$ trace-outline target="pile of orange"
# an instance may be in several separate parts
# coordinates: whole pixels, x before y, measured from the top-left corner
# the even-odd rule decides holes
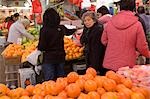
[[[83,54],[83,49],[85,48],[77,46],[72,40],[72,39],[65,37],[64,38],[64,47],[66,55],[65,59],[66,57],[66,60],[71,60],[80,58]]]
[[[96,72],[93,68],[88,68],[85,75],[79,75],[75,72],[71,72],[66,76],[68,77],[61,78],[57,78],[57,80],[55,81],[50,80],[50,81],[43,82],[42,84],[38,84],[34,86],[30,85],[25,88],[26,89],[20,88],[19,88],[11,90],[4,85],[2,84],[0,84],[0,99],[150,99],[149,94],[147,89],[140,87],[133,86],[132,82],[131,80],[120,75],[112,71],[108,71],[106,74],[106,76],[98,76]]]
[[[18,57],[19,55],[19,57],[22,56],[23,52],[24,54],[23,46],[18,44],[10,44],[10,46],[9,44],[3,52],[2,51],[2,56],[7,59],[8,58]]]

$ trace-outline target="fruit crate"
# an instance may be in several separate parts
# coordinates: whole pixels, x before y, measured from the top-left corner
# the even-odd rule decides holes
[[[7,86],[11,88],[11,86],[16,86],[14,88],[18,87],[18,69],[20,68],[21,64],[21,57],[17,56],[19,57],[8,58],[4,58],[3,56],[3,58],[5,69],[5,74],[6,78],[5,79]]]
[[[21,56],[16,56],[18,57],[6,58],[3,57],[5,67],[7,64],[8,66],[15,65],[20,65],[21,63]]]

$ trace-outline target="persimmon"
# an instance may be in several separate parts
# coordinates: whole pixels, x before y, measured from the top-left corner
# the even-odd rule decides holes
[[[94,78],[95,77],[91,74],[85,74],[83,77],[84,80],[93,80]]]
[[[145,88],[141,87],[134,87],[136,86],[132,87],[132,89],[130,89],[134,92],[141,93],[145,96],[145,99],[149,99],[150,95],[149,97],[149,90]]]
[[[89,92],[92,91],[96,91],[97,87],[97,85],[95,81],[91,80],[87,80],[84,85],[84,87],[85,91]]]
[[[30,97],[28,96],[22,96],[18,99],[30,99]]]
[[[12,99],[15,98],[19,98],[21,95],[21,91],[17,89],[12,89],[14,90],[10,90],[9,95],[8,93],[9,97],[11,97]]]
[[[117,85],[115,81],[111,79],[108,79],[103,82],[103,87],[104,87],[106,91],[114,91]]]
[[[81,93],[77,99],[91,99],[91,97],[87,94]]]
[[[133,91],[128,88],[125,88],[120,91],[120,92],[124,93],[127,98],[128,96],[128,99],[130,99],[131,95],[133,92]]]
[[[75,72],[70,72],[67,76],[68,83],[74,83],[79,77],[79,75]]]
[[[95,69],[91,67],[90,67],[86,70],[86,74],[92,74],[94,78],[97,74],[97,73]]]
[[[67,96],[68,96],[72,98],[75,98],[79,96],[81,91],[80,86],[79,88],[78,84],[74,83],[69,84],[66,88],[66,90]]]
[[[115,89],[116,91],[120,92],[122,89],[127,88],[126,86],[122,84],[118,84]]]
[[[29,93],[31,96],[35,87],[33,85],[29,85],[24,89],[29,92]]]
[[[125,80],[124,78],[123,84],[128,88],[132,88],[133,84],[131,79],[127,78]]]
[[[92,91],[87,94],[89,95],[91,99],[100,99],[100,96],[96,91]]]
[[[33,95],[40,95],[41,94],[43,90],[39,88],[34,88],[33,93]]]
[[[55,97],[51,95],[47,95],[43,98],[46,99],[53,99]]]
[[[67,98],[67,94],[66,91],[63,90],[63,91],[58,94],[58,96],[60,96],[66,98]]]
[[[44,99],[44,97],[40,95],[36,94],[37,95],[33,95],[32,99]]]
[[[61,88],[59,88],[61,92],[64,88],[65,90],[65,87],[68,85],[67,78],[63,78],[59,77],[61,78],[57,78],[56,83],[56,85],[60,87]]]
[[[78,85],[83,92],[84,88],[85,80],[80,78],[74,83],[78,84]]]
[[[103,83],[101,79],[101,76],[96,76],[94,79],[94,80],[97,84],[98,87],[103,87]]]
[[[6,95],[2,96],[1,95],[0,99],[12,99],[8,96],[4,96]]]
[[[98,89],[97,87],[97,91],[100,96],[106,92],[104,88],[99,87]]]
[[[130,96],[128,96],[124,93],[123,92],[119,92],[117,93],[118,99],[130,99]]]
[[[103,94],[102,95],[100,99],[118,99],[117,95],[115,93],[111,92],[107,92]]]
[[[0,96],[6,95],[8,89],[6,85],[2,84],[0,84]]]
[[[141,93],[133,92],[131,95],[131,99],[145,99],[144,95]]]
[[[21,96],[30,96],[30,93],[26,90],[24,90],[21,94]]]
[[[113,79],[117,84],[121,83],[121,80],[119,76],[113,71],[110,71],[106,72],[106,77],[110,79]]]
[[[47,84],[45,88],[46,94],[55,95],[56,95],[60,92],[59,87],[60,86],[57,86],[56,82],[50,81],[49,84]]]

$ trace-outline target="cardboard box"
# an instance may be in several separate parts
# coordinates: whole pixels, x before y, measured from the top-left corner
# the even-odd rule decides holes
[[[18,81],[20,81],[18,83],[20,87],[24,88],[29,85],[35,85],[36,83],[36,77],[35,79],[36,76],[34,70],[31,68],[25,68],[17,70],[19,71],[19,77],[18,75],[19,79]]]

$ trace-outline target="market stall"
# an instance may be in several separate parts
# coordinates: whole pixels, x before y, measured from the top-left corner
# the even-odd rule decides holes
[[[2,44],[3,50],[1,54],[3,60],[0,60],[5,68],[3,68],[4,72],[1,72],[7,77],[4,77],[6,82],[5,84],[0,83],[0,99],[87,99],[144,99],[150,99],[150,72],[149,74],[150,69],[150,65],[137,65],[133,68],[125,67],[121,68],[116,72],[112,71],[108,71],[105,76],[98,75],[96,71],[92,68],[86,68],[83,51],[84,47],[80,43],[80,37],[83,31],[83,27],[82,22],[76,15],[69,11],[64,9],[63,8],[64,1],[60,0],[62,2],[55,2],[55,0],[50,0],[51,4],[47,6],[52,7],[56,9],[62,17],[61,24],[65,25],[68,29],[74,27],[79,29],[72,35],[64,37],[64,48],[66,55],[65,67],[66,77],[61,77],[56,79],[56,81],[51,80],[43,82],[41,72],[36,70],[38,65],[35,70],[35,65],[31,64],[28,60],[29,55],[34,52],[37,48],[40,28],[35,27],[30,27],[27,31],[31,34],[37,39],[33,41],[24,37],[19,40],[18,44],[9,44],[4,50],[4,45]],[[7,30],[3,29],[3,33],[7,33]],[[3,44],[6,42],[5,39],[2,43]]]

